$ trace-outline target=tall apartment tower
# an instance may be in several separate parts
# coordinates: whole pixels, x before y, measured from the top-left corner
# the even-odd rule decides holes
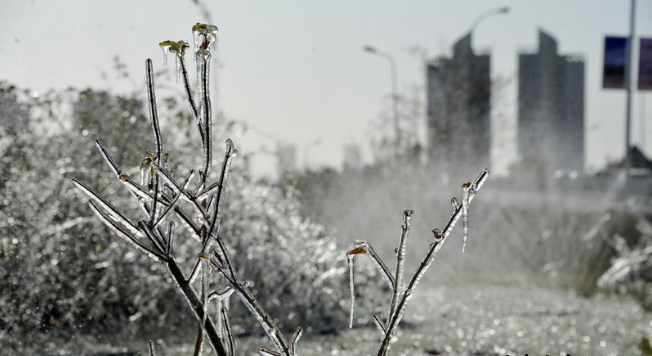
[[[427,107],[428,155],[430,164],[433,168],[455,180],[468,179],[483,168],[490,168],[491,148],[491,124],[490,120],[491,96],[490,55],[486,54],[476,55],[471,47],[471,32],[455,42],[452,58],[441,57],[427,64]]]
[[[283,179],[285,175],[294,172],[296,169],[296,163],[297,149],[295,145],[291,144],[279,143],[277,147],[277,156],[278,160],[277,165],[277,175],[279,180]]]
[[[558,56],[557,43],[554,37],[539,29],[539,47],[537,53],[524,53],[519,55],[518,114],[518,144],[521,168],[530,169],[548,176],[558,171],[575,171],[580,172],[584,170],[584,60],[576,56]]]

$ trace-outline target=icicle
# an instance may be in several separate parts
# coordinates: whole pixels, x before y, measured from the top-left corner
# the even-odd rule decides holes
[[[180,61],[185,54],[185,50],[189,47],[188,43],[184,42],[183,40],[177,41],[166,40],[159,43],[159,45],[163,51],[164,55],[164,64],[167,65],[167,56],[168,52],[175,54],[176,67],[177,77],[177,83],[179,83],[181,74],[181,65]]]
[[[151,166],[152,160],[149,156],[148,156],[141,161],[140,169],[141,177],[141,183],[140,181],[141,186],[145,187],[148,185],[149,177],[149,171]]]
[[[180,56],[177,55],[175,58],[176,70],[176,82],[178,83],[180,82],[181,74],[181,60]]]
[[[163,52],[163,62],[164,66],[167,66],[167,62],[168,52],[169,47],[161,44],[159,46]]]
[[[452,197],[451,199],[451,203],[453,211],[454,214],[457,209],[458,209],[460,205],[458,199],[456,197]]]
[[[472,187],[472,182],[466,182],[462,184],[463,192],[462,212],[463,224],[463,240],[462,253],[466,252],[465,251],[466,243],[468,235],[468,209],[469,203],[470,191]]]
[[[199,47],[199,37],[200,35],[199,28],[202,24],[198,22],[193,26],[192,30],[194,47],[194,50],[196,53]]]
[[[349,328],[352,328],[353,324],[354,314],[355,301],[354,282],[354,255],[347,255],[347,259],[349,271],[349,282],[351,302],[349,324]]]
[[[223,336],[223,329],[224,331],[223,324],[223,319],[221,318],[223,305],[223,301],[222,298],[215,298],[217,299],[216,306],[216,312],[217,324],[216,326],[218,335],[221,337]]]

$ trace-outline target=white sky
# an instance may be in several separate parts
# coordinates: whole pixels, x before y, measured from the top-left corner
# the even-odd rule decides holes
[[[479,26],[474,37],[475,50],[492,51],[492,76],[511,79],[492,111],[495,135],[494,164],[500,171],[514,156],[517,52],[536,48],[537,28],[541,27],[557,37],[561,53],[582,54],[586,61],[586,115],[588,168],[599,168],[608,158],[615,159],[624,153],[624,93],[600,88],[603,38],[605,34],[624,35],[628,32],[629,0],[502,0],[468,0],[454,1],[432,0],[367,0],[292,1],[288,0],[205,1],[219,29],[219,55],[221,60],[218,105],[230,118],[243,121],[284,141],[297,144],[300,155],[312,141],[320,139],[322,143],[310,150],[311,165],[341,165],[343,145],[352,142],[364,144],[366,159],[370,157],[368,146],[370,125],[380,111],[389,89],[388,64],[360,50],[364,44],[371,44],[395,55],[398,63],[400,90],[406,92],[416,85],[424,85],[423,67],[420,59],[407,50],[414,46],[422,47],[432,57],[448,53],[451,44],[467,30],[476,16],[495,7],[509,5],[510,14],[488,19]],[[101,71],[111,74],[113,57],[119,55],[138,85],[144,87],[144,58],[152,57],[156,66],[162,66],[162,56],[157,44],[162,39],[184,39],[191,42],[190,26],[201,19],[199,10],[190,0],[168,1],[91,1],[0,0],[0,78],[39,91],[70,86],[112,87],[116,91],[132,90],[130,83],[102,80]],[[652,38],[652,0],[638,0],[637,33]],[[644,96],[649,119],[652,109],[649,91],[645,96],[637,93],[634,98],[633,142],[640,142]],[[256,150],[262,145],[273,148],[274,142],[257,134],[234,139],[244,152]],[[269,156],[253,160],[258,172],[273,172],[274,162]],[[652,152],[652,139],[647,139],[646,150]],[[652,123],[647,125],[647,133],[652,131]]]

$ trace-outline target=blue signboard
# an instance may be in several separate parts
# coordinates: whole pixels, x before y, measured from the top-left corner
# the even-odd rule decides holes
[[[617,37],[605,36],[604,51],[603,80],[603,88],[613,88],[622,89],[626,87],[625,67],[626,63],[628,39],[627,37]]]

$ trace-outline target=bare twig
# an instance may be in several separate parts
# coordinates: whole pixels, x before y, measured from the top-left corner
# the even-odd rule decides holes
[[[390,319],[394,312],[396,307],[396,303],[402,292],[403,284],[403,272],[405,253],[407,238],[409,235],[409,231],[411,219],[414,212],[411,210],[405,210],[403,214],[403,224],[401,227],[401,234],[396,254],[397,258],[396,269],[396,281],[393,290],[392,297],[388,314],[387,323],[390,324]]]

